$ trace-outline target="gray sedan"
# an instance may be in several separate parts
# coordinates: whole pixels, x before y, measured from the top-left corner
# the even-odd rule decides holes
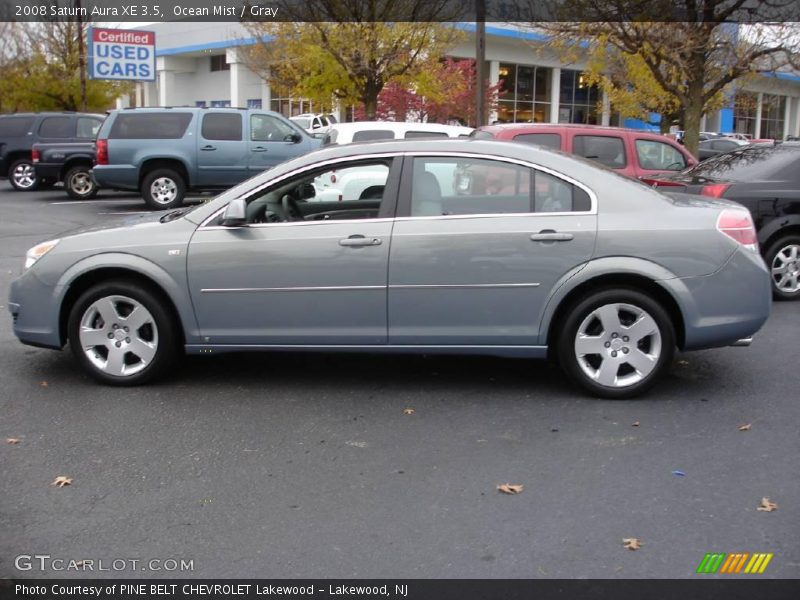
[[[556,357],[569,377],[596,397],[629,398],[649,388],[667,368],[675,351],[746,344],[765,322],[771,306],[769,274],[758,252],[751,215],[736,203],[687,195],[672,197],[578,158],[524,145],[482,140],[413,140],[337,146],[288,161],[199,206],[71,233],[35,246],[28,253],[23,274],[12,285],[9,304],[17,337],[25,344],[60,349],[68,343],[79,363],[100,382],[122,385],[140,384],[165,373],[181,351],[196,354],[260,350],[304,350],[480,354],[533,358]]]

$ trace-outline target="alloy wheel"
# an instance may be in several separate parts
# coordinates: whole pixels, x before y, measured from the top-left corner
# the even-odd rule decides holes
[[[95,367],[106,374],[119,377],[131,376],[145,369],[153,360],[157,352],[159,340],[157,327],[153,315],[139,302],[129,297],[117,295],[100,298],[88,306],[81,319],[78,336],[83,353]]]
[[[771,267],[771,274],[775,287],[782,292],[787,293],[794,293],[800,290],[800,245],[796,244],[789,244],[778,251],[774,256]]]
[[[640,382],[653,372],[659,361],[662,349],[662,337],[657,322],[648,312],[637,306],[625,303],[604,304],[595,309],[583,320],[578,328],[574,342],[574,351],[581,370],[591,379],[602,386],[617,388],[624,388]]]
[[[168,204],[174,201],[178,193],[178,188],[175,181],[167,177],[161,177],[154,180],[150,187],[150,194],[153,200],[159,204]]]
[[[12,176],[14,182],[19,189],[28,189],[34,186],[36,182],[36,176],[34,168],[30,163],[20,163],[13,169]]]

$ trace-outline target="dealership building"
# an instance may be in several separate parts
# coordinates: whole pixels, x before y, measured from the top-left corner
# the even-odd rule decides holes
[[[247,67],[244,60],[246,48],[256,42],[240,23],[168,22],[153,24],[143,28],[156,33],[156,72],[154,81],[136,83],[135,97],[121,98],[118,106],[231,106],[272,109],[289,116],[315,110],[309,101],[275,95],[267,83]],[[567,64],[548,46],[546,37],[537,32],[521,30],[508,25],[486,24],[486,57],[490,82],[496,83],[502,80],[504,92],[490,121],[517,122],[582,123],[645,128],[646,124],[632,119],[622,119],[613,112],[605,95],[594,87],[584,84],[580,64]],[[705,116],[700,130],[745,133],[755,138],[784,139],[788,136],[800,136],[800,76],[792,73],[776,73],[762,76],[736,90],[727,107]],[[475,58],[475,27],[470,24],[462,24],[468,39],[448,53],[454,58]],[[340,118],[345,119],[350,112],[342,106]]]

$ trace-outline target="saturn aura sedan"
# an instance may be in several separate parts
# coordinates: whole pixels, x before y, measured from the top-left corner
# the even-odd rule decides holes
[[[597,397],[628,398],[644,392],[669,368],[674,351],[747,344],[769,316],[771,281],[758,249],[750,213],[734,202],[682,194],[670,196],[587,161],[542,148],[495,141],[457,139],[393,141],[330,147],[284,163],[198,206],[87,229],[41,243],[28,252],[23,274],[11,284],[10,305],[16,336],[25,344],[58,349],[68,344],[80,365],[101,382],[117,385],[141,384],[167,372],[179,353],[200,354],[261,350],[295,350],[502,355],[525,358],[556,357],[569,378]],[[331,194],[332,172],[344,179],[368,178],[371,185],[354,193]],[[326,194],[317,195],[320,180],[326,182]]]

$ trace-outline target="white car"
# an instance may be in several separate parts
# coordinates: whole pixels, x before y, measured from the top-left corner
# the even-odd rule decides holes
[[[336,124],[337,120],[333,115],[306,113],[290,117],[290,120],[294,122],[303,129],[312,134],[323,134],[327,133],[331,125]]]
[[[362,121],[364,122],[342,123],[331,125],[323,141],[323,145],[344,144],[355,142],[398,139],[447,137],[454,138],[462,137],[467,138],[474,128],[433,123],[398,122],[376,121]]]

